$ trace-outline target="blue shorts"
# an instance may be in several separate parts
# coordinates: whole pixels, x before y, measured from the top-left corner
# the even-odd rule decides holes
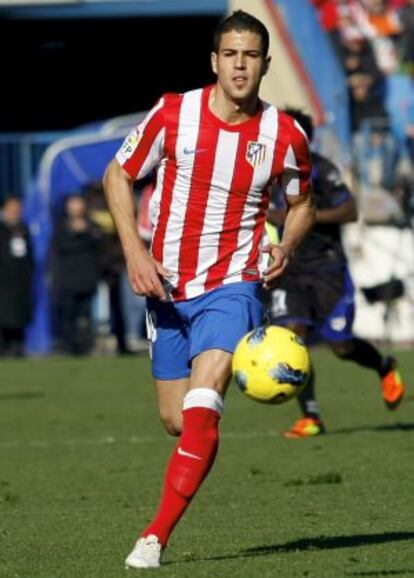
[[[240,282],[222,286],[193,299],[177,302],[162,302],[157,299],[147,299],[147,327],[152,363],[152,372],[155,379],[162,380],[170,380],[188,377],[191,372],[191,360],[201,352],[211,349],[219,349],[232,353],[240,339],[249,331],[262,323],[263,310],[259,295],[261,284],[253,282]]]

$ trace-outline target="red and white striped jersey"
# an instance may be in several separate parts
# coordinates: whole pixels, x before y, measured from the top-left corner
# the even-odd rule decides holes
[[[140,125],[131,131],[116,155],[117,160],[133,179],[140,179],[157,166],[157,183],[151,202],[151,220],[153,228],[152,247],[153,256],[172,272],[172,299],[179,300],[193,298],[224,284],[242,281],[257,281],[262,276],[260,250],[264,232],[265,215],[268,207],[271,186],[277,179],[287,195],[296,195],[307,192],[310,181],[311,166],[307,140],[301,127],[289,116],[263,101],[257,115],[239,124],[231,125],[216,117],[208,105],[211,86],[181,94],[167,94],[162,97]]]

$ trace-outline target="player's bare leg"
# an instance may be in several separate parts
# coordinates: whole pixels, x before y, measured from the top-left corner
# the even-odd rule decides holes
[[[205,387],[213,389],[224,397],[231,378],[231,366],[232,354],[218,349],[211,349],[201,353],[193,360],[192,367],[192,371],[190,379],[190,389],[201,387]]]
[[[158,511],[153,521],[144,530],[134,549],[126,560],[126,565],[133,567],[159,567],[162,553],[175,526],[182,516],[213,465],[218,447],[218,426],[223,407],[223,397],[231,377],[231,354],[218,349],[212,349],[201,353],[193,360],[188,392],[182,397],[187,385],[185,380],[174,382],[156,382],[160,413],[168,431],[176,434],[181,425],[177,414],[180,403],[182,408],[182,432],[178,443],[171,456],[166,472],[163,490]],[[174,395],[169,389],[176,385],[178,386]]]
[[[175,436],[179,436],[182,431],[182,420],[183,400],[189,388],[189,378],[185,378],[174,380],[155,380],[155,387],[157,395],[159,414],[164,427],[169,434]]]

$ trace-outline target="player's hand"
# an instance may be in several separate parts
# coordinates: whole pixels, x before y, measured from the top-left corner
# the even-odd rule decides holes
[[[162,278],[168,278],[173,274],[160,263],[154,259],[149,253],[143,252],[127,262],[128,276],[133,290],[136,294],[148,297],[156,297],[163,301],[167,300],[167,295],[164,287],[162,283]]]
[[[271,289],[274,285],[278,277],[282,274],[286,267],[288,263],[288,254],[286,250],[280,245],[270,244],[262,248],[262,252],[268,253],[271,258],[271,262],[268,268],[264,271],[263,284],[266,289]]]

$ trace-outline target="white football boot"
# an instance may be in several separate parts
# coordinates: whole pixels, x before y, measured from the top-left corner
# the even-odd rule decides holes
[[[158,539],[155,535],[151,534],[146,537],[138,539],[133,549],[126,559],[125,564],[126,568],[156,568],[160,566],[161,559],[163,548]]]

